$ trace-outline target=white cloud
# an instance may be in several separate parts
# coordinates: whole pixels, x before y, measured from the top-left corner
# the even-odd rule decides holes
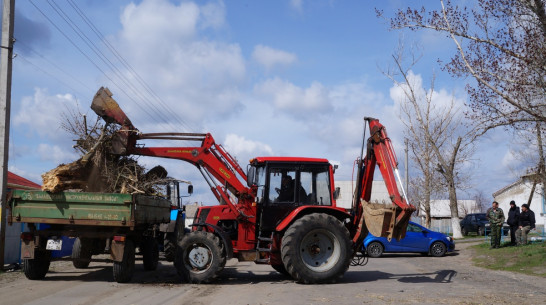
[[[139,4],[131,3],[125,7],[120,18],[123,28],[122,36],[128,41],[139,40],[145,42],[155,42],[160,38],[166,36],[176,40],[185,40],[191,38],[195,35],[199,16],[199,7],[194,3],[190,2],[182,3],[178,6],[172,4],[167,1],[161,0],[145,0]]]
[[[253,141],[245,138],[245,137],[230,133],[226,135],[226,138],[224,144],[225,149],[234,157],[239,159],[240,165],[244,167],[248,162],[250,158],[258,156],[268,156],[273,154],[273,150],[269,145],[262,143],[258,141]]]
[[[192,1],[175,4],[162,0],[156,1],[146,0],[138,4],[132,3],[125,8],[121,17],[122,29],[112,41],[150,87],[159,94],[164,104],[148,98],[133,97],[141,106],[128,101],[117,99],[129,115],[135,115],[131,118],[136,125],[141,121],[149,121],[153,116],[155,126],[162,122],[176,123],[181,120],[187,124],[198,128],[205,120],[228,116],[238,111],[241,107],[239,88],[244,82],[246,75],[245,59],[238,44],[222,42],[207,38],[204,30],[221,31],[225,26],[225,8],[223,2],[213,2],[200,6]],[[119,98],[123,93],[111,87],[112,92]]]
[[[307,88],[301,88],[287,81],[282,80],[278,78],[273,78],[255,86],[255,92],[263,96],[268,100],[272,100],[276,108],[290,115],[297,117],[307,116],[311,113],[319,114],[329,112],[332,108],[328,95],[329,91],[320,82],[314,82]]]
[[[53,139],[58,139],[65,136],[65,132],[60,132],[60,124],[62,120],[61,114],[74,106],[78,103],[72,95],[68,94],[61,95],[61,94],[50,96],[46,89],[35,88],[34,96],[29,96],[22,98],[21,105],[19,112],[14,115],[14,123],[16,126],[21,125],[27,125],[31,131],[43,137],[47,137]]]
[[[297,61],[297,57],[295,54],[262,45],[255,46],[252,54],[252,58],[257,62],[268,70],[277,65],[282,65],[286,66],[294,63]]]
[[[79,157],[77,153],[75,153],[71,147],[62,147],[55,145],[45,144],[43,143],[38,145],[37,152],[39,155],[41,160],[46,161],[51,161],[55,164],[68,163],[74,161]]]
[[[303,9],[303,0],[290,0],[290,6],[295,10],[299,12],[301,12]]]

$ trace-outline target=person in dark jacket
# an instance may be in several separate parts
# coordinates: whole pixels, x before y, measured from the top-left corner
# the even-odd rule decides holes
[[[513,200],[511,201],[510,202],[510,208],[508,212],[508,216],[507,223],[510,227],[510,231],[511,243],[512,245],[516,245],[516,230],[518,229],[519,225],[518,221],[519,221],[520,210],[517,206],[514,200]]]
[[[518,225],[518,229],[516,232],[517,245],[523,245],[527,244],[527,235],[529,231],[535,229],[535,216],[533,211],[528,208],[530,207],[526,204],[523,204],[521,208],[521,212],[519,216]]]

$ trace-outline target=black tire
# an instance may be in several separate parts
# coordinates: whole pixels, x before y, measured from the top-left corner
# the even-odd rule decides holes
[[[430,248],[430,254],[435,257],[441,257],[445,255],[447,249],[445,244],[439,241],[437,241],[433,243]]]
[[[291,276],[290,275],[283,264],[278,264],[274,265],[271,265],[274,270],[284,275],[289,276]]]
[[[281,250],[281,254],[282,260],[287,271],[297,282],[308,284],[321,283],[333,283],[343,276],[349,267],[351,260],[352,251],[351,247],[352,243],[348,231],[341,221],[330,215],[318,213],[313,213],[302,217],[294,222],[286,231],[282,239]]]
[[[468,236],[468,230],[464,227],[462,227],[461,231],[462,229],[462,235],[467,236]]]
[[[23,259],[23,271],[28,280],[40,280],[44,278],[47,273],[49,269],[51,257],[51,252],[46,250],[41,251],[36,249],[34,259]]]
[[[223,243],[220,240],[215,234],[203,231],[194,231],[184,236],[180,243],[176,253],[175,266],[180,277],[184,280],[191,283],[208,283],[218,276],[225,266],[226,261],[226,257]]]
[[[129,239],[125,241],[123,257],[122,262],[113,262],[113,276],[115,281],[119,283],[125,283],[130,281],[134,273],[135,265],[135,246],[133,242]]]
[[[371,242],[367,247],[367,252],[369,257],[376,258],[380,257],[383,253],[384,252],[384,248],[382,244],[379,242]]]
[[[75,268],[80,269],[84,269],[88,267],[91,261],[92,254],[91,249],[91,245],[90,240],[81,240],[80,238],[76,238],[73,245],[72,250],[72,254],[71,256],[73,260],[73,264]]]
[[[478,227],[478,232],[476,233],[480,236],[484,236],[485,232],[485,228],[483,227]]]
[[[176,252],[176,237],[174,233],[165,233],[165,236],[163,242],[163,247],[164,255],[167,261],[169,262],[173,262],[175,258]]]
[[[158,264],[159,258],[159,248],[158,243],[156,239],[152,237],[145,237],[142,243],[143,266],[146,271],[151,271],[156,270]]]

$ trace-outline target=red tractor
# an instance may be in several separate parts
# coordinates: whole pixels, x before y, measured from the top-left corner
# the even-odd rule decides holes
[[[367,154],[358,158],[357,185],[351,211],[336,206],[337,191],[334,182],[334,167],[327,159],[291,157],[257,157],[251,160],[245,173],[236,161],[210,134],[182,133],[141,133],[137,130],[112,98],[109,90],[101,87],[93,100],[92,109],[107,122],[122,125],[113,144],[114,153],[150,156],[183,160],[197,166],[218,200],[220,205],[199,207],[191,231],[178,239],[175,263],[178,272],[183,279],[195,283],[207,282],[217,277],[224,267],[227,260],[233,257],[241,261],[252,261],[262,264],[269,264],[277,271],[289,275],[300,283],[333,283],[344,275],[354,256],[361,256],[362,240],[370,230],[374,235],[400,239],[404,237],[408,221],[415,208],[399,193],[395,178],[398,172],[396,158],[385,129],[377,119],[365,118],[372,135],[367,141]],[[379,165],[393,204],[383,205],[369,203],[375,166]],[[143,145],[144,140],[196,141],[198,146],[150,147]]]

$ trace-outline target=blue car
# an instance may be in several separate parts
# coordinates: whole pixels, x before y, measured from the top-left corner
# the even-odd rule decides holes
[[[392,239],[390,243],[387,238],[381,237],[376,237],[369,233],[363,242],[363,247],[362,252],[366,251],[369,257],[380,257],[383,253],[390,252],[399,252],[422,253],[424,256],[429,254],[435,257],[439,257],[444,256],[446,252],[452,252],[456,248],[452,238],[441,233],[432,231],[422,226],[410,221],[407,228],[407,232],[405,237],[399,241]]]

